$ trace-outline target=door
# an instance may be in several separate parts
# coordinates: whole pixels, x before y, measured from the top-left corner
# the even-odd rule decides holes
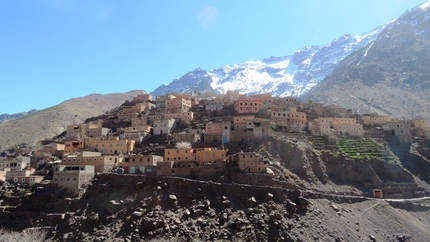
[[[136,171],[135,167],[130,167],[129,169],[129,173],[132,174],[136,173]]]

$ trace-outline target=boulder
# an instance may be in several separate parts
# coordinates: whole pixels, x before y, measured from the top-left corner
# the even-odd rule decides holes
[[[106,205],[106,207],[105,207],[108,212],[108,213],[113,214],[119,212],[122,208],[122,207],[121,203],[115,200],[110,200]]]

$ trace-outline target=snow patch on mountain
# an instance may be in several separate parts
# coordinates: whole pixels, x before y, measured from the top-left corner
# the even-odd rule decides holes
[[[324,46],[310,46],[297,50],[293,55],[277,57],[271,57],[260,60],[251,60],[239,64],[223,66],[210,71],[206,71],[199,68],[186,74],[182,77],[175,80],[166,86],[161,86],[151,93],[155,96],[163,95],[167,92],[212,91],[219,93],[225,93],[229,90],[238,90],[242,93],[249,94],[270,93],[274,96],[300,96],[308,91],[331,73],[341,60],[353,52],[358,50],[366,46],[374,40],[384,27],[380,27],[361,35],[344,35],[335,39],[330,43]]]
[[[420,9],[425,11],[426,10],[430,7],[430,1],[428,1],[424,3],[417,7],[421,8]]]

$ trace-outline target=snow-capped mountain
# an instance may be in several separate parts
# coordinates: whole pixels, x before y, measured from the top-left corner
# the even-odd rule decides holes
[[[376,38],[363,48],[344,58],[328,76],[310,91],[300,97],[304,100],[312,99],[317,102],[339,105],[353,110],[359,113],[374,113],[385,114],[404,119],[426,119],[430,121],[430,100],[429,96],[430,90],[430,43],[430,0],[425,3],[407,11],[398,18],[385,25]]]
[[[224,93],[229,90],[238,90],[242,93],[250,94],[267,93],[271,93],[275,96],[299,96],[306,92],[331,73],[340,61],[353,52],[362,48],[374,40],[384,27],[383,26],[361,35],[344,35],[335,39],[330,43],[324,46],[315,46],[305,47],[296,51],[293,55],[280,57],[272,57],[261,60],[253,60],[238,64],[224,66],[208,71],[199,68],[186,74],[180,78],[173,81],[167,85],[163,85],[154,90],[151,94],[155,96],[163,95],[168,92],[210,91],[214,91],[218,93]]]

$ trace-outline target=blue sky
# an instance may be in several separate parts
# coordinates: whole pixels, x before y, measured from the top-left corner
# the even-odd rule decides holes
[[[423,0],[283,0],[261,1],[254,0],[220,1],[185,0],[181,1],[146,0],[134,1],[114,1],[30,0],[26,1],[0,0],[0,79],[2,91],[0,95],[0,113],[13,113],[50,107],[68,99],[95,93],[103,94],[141,89],[150,92],[160,85],[169,83],[173,80],[198,67],[209,70],[225,65],[275,56],[291,55],[296,50],[308,45],[323,45],[343,34],[361,34],[400,16],[405,11],[426,1]]]

